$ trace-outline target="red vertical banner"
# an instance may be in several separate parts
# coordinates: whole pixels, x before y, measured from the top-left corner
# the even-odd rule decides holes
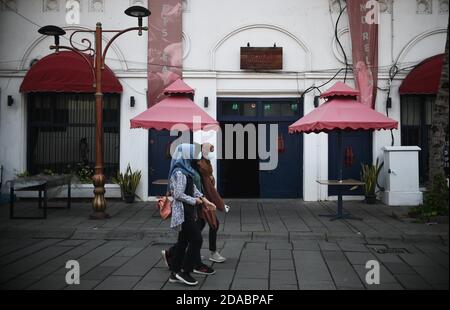
[[[148,38],[148,106],[152,106],[164,98],[162,91],[165,87],[181,77],[182,73],[182,5],[181,0],[148,0],[148,6],[152,13],[149,17],[148,24],[149,25]]]
[[[379,5],[377,0],[347,0],[347,8],[348,12],[352,47],[353,69],[356,87],[360,92],[360,96],[359,100],[363,103],[368,105],[374,109],[377,91],[378,71],[378,27]]]

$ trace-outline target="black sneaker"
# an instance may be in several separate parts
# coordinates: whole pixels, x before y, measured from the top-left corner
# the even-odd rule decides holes
[[[208,266],[203,264],[204,265],[202,265],[198,267],[194,268],[194,273],[202,275],[212,275],[216,273],[215,270]]]
[[[185,284],[190,286],[194,286],[198,284],[198,281],[193,278],[189,273],[185,272],[180,272],[175,274],[176,279]]]
[[[181,283],[183,282],[179,280],[174,273],[171,273],[170,277],[169,278],[169,282],[172,283]]]

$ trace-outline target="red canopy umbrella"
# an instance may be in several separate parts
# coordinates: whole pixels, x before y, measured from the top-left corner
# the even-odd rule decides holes
[[[300,119],[289,127],[289,133],[303,132],[306,133],[313,133],[338,131],[338,180],[341,184],[343,180],[342,169],[342,132],[354,130],[368,130],[397,129],[398,122],[385,116],[384,115],[357,101],[356,98],[360,93],[342,82],[338,82],[333,86],[320,96],[327,99],[325,103]],[[339,186],[338,195],[338,215],[334,218],[344,218],[342,211],[342,201],[341,186]]]
[[[176,125],[185,125],[189,130],[212,129],[217,129],[219,123],[193,102],[190,98],[194,95],[194,90],[186,84],[180,78],[164,90],[164,94],[169,96],[147,110],[140,114],[130,120],[131,124],[131,128],[141,128],[161,130],[171,130]]]
[[[397,129],[398,122],[389,118],[365,105],[355,100],[359,93],[342,82],[338,82],[320,97],[329,99],[319,107],[303,117],[293,124],[289,126],[289,133],[301,132],[310,133],[328,132],[338,130],[370,130],[393,129]]]

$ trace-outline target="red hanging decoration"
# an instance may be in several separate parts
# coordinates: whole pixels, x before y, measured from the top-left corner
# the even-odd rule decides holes
[[[344,163],[346,167],[351,167],[353,165],[354,157],[353,150],[351,146],[350,146],[346,148],[345,153],[345,158]]]

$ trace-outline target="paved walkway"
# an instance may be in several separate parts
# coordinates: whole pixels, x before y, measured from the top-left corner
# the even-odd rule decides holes
[[[448,224],[432,225],[417,224],[405,217],[406,208],[391,208],[381,205],[368,205],[357,202],[346,202],[346,209],[356,216],[361,217],[363,221],[349,220],[332,222],[318,215],[334,213],[335,207],[334,202],[306,203],[300,200],[228,200],[233,210],[228,214],[219,214],[221,225],[218,239],[222,254],[228,258],[225,264],[212,264],[217,271],[216,275],[205,277],[196,275],[201,285],[190,289],[418,289],[449,289]],[[160,251],[170,245],[177,237],[168,227],[168,222],[161,221],[153,203],[139,203],[128,205],[118,201],[109,203],[108,211],[113,218],[103,221],[87,220],[91,206],[86,202],[74,202],[71,210],[49,210],[47,220],[9,220],[7,204],[0,207],[0,289],[186,289],[183,285],[167,283],[169,273],[161,259]],[[65,281],[65,263],[69,260],[78,260],[81,267],[81,284],[68,286]],[[368,285],[365,281],[366,270],[365,265],[368,260],[378,260],[381,265],[381,285]],[[36,207],[29,202],[22,202],[17,205],[17,215],[29,215],[37,212]],[[207,242],[204,243],[203,255],[208,256]],[[51,202],[49,206],[59,205],[59,202]]]

